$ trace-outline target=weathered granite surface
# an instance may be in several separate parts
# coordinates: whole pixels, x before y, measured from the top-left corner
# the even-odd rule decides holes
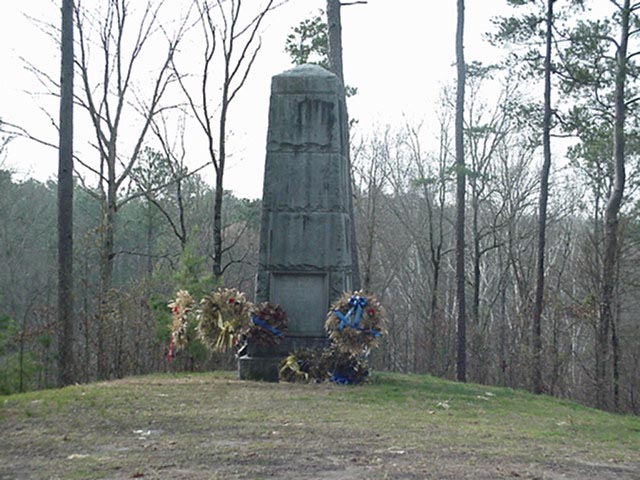
[[[324,322],[330,303],[344,291],[351,290],[351,255],[347,151],[348,143],[341,82],[335,75],[316,65],[302,65],[272,78],[263,197],[263,207],[256,292],[256,302],[269,301],[280,304],[289,315],[289,334],[286,340],[274,348],[265,350],[249,345],[249,355],[239,359],[240,378],[252,379],[277,380],[277,362],[295,348],[322,346],[326,341]]]

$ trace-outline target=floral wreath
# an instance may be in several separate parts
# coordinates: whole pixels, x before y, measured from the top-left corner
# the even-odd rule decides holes
[[[279,370],[279,380],[295,383],[309,383],[313,382],[320,383],[327,380],[340,385],[359,384],[366,380],[369,374],[369,370],[366,359],[361,355],[354,355],[339,351],[333,346],[323,350],[303,349],[295,351],[281,362]]]
[[[188,334],[189,325],[193,317],[193,299],[188,291],[184,290],[179,290],[176,295],[176,299],[167,305],[171,310],[172,314],[171,335],[167,360],[170,361],[174,357],[175,349],[184,348],[189,341]]]
[[[295,383],[308,383],[315,382],[319,383],[329,378],[330,374],[331,363],[330,353],[328,350],[306,349],[299,349],[292,353],[282,361],[279,367],[279,379],[283,381]]]
[[[286,334],[288,327],[288,318],[286,313],[279,305],[268,302],[263,302],[258,305],[254,305],[249,309],[250,322],[245,334],[245,338],[253,344],[260,345],[273,345],[279,342]]]
[[[239,337],[248,325],[248,312],[252,305],[246,298],[243,293],[235,289],[224,289],[220,288],[211,294],[203,297],[200,303],[200,308],[198,314],[198,328],[199,338],[212,350],[223,352],[236,345]]]
[[[376,297],[361,290],[351,293],[345,292],[337,301],[332,304],[327,316],[325,328],[330,338],[339,351],[353,355],[357,355],[377,346],[381,337],[386,334],[387,317],[384,309]]]

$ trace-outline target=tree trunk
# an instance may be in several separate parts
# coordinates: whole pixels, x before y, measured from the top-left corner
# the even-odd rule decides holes
[[[90,276],[89,259],[89,247],[84,247],[83,264],[82,291],[83,308],[82,310],[83,340],[84,342],[82,372],[82,377],[85,382],[89,382],[91,378],[91,357],[92,351],[91,344],[92,336],[91,331],[90,306],[89,280]]]
[[[446,186],[443,173],[447,167],[445,157],[441,154],[439,162],[439,173],[437,226],[438,232],[436,241],[434,233],[433,208],[431,202],[427,202],[428,210],[429,238],[432,272],[432,288],[430,304],[430,315],[431,329],[429,343],[430,373],[434,374],[437,363],[436,351],[437,339],[437,327],[441,317],[438,302],[438,298],[440,282],[440,275],[442,267],[442,262],[444,238],[444,226],[446,191]],[[425,192],[425,199],[429,199],[428,192]],[[444,148],[441,143],[441,150]]]
[[[620,356],[620,350],[617,323],[616,318],[612,318],[611,327],[611,341],[612,353],[613,397],[613,405],[614,411],[619,412],[620,410]],[[618,273],[618,279],[619,277],[619,271]]]
[[[151,202],[147,200],[146,207],[147,220],[146,231],[146,289],[148,289],[153,273],[154,264],[153,263],[154,239],[153,241],[155,226],[153,220],[153,206]],[[149,294],[152,292],[148,291],[146,292]]]
[[[222,257],[223,249],[222,226],[222,208],[224,193],[224,175],[226,156],[226,118],[229,104],[228,95],[228,83],[225,82],[223,89],[222,102],[219,130],[219,138],[218,167],[216,171],[216,177],[214,201],[214,223],[213,227],[214,241],[214,264],[213,268],[214,278],[217,286],[222,282]]]
[[[433,269],[432,278],[432,289],[430,303],[430,311],[429,315],[430,323],[428,346],[429,352],[428,369],[428,373],[434,374],[437,362],[436,355],[435,356],[437,341],[436,343],[437,325],[439,317],[438,295],[440,279],[440,262],[441,258],[440,251],[440,246],[438,246],[437,253],[435,256],[432,250],[432,265]]]
[[[343,64],[342,57],[342,39],[341,16],[341,7],[340,0],[327,0],[327,5],[326,12],[327,16],[328,38],[328,48],[329,64],[332,71],[344,82]]]
[[[214,200],[214,223],[213,227],[214,239],[214,268],[213,266],[214,280],[217,286],[222,281],[222,250],[223,246],[222,231],[222,217],[223,191],[223,170],[221,169],[219,174],[216,177],[216,182]]]
[[[457,313],[457,360],[456,377],[458,381],[466,381],[466,314],[465,291],[465,196],[466,178],[464,152],[464,135],[463,128],[465,76],[466,72],[464,57],[463,41],[464,33],[464,0],[457,0],[456,62],[457,66],[457,84],[455,130],[456,173],[457,181],[456,208],[456,291],[458,312]]]
[[[480,290],[482,278],[481,259],[482,255],[481,248],[481,241],[479,221],[479,192],[473,192],[474,188],[472,185],[472,199],[471,203],[472,213],[472,234],[473,238],[472,253],[473,268],[472,279],[472,301],[470,311],[470,319],[471,329],[469,343],[469,347],[471,358],[472,368],[469,374],[472,380],[480,383],[484,383],[485,373],[487,365],[486,362],[482,362],[485,340],[481,332],[480,311],[481,295]]]
[[[615,109],[613,138],[614,152],[614,176],[613,187],[605,209],[604,224],[604,245],[602,295],[600,303],[596,345],[596,399],[598,408],[605,408],[607,404],[607,374],[609,335],[609,329],[613,321],[613,313],[614,291],[616,280],[616,270],[618,247],[618,217],[623,196],[625,183],[625,141],[624,137],[625,111],[625,88],[627,69],[627,53],[629,34],[630,12],[630,0],[625,0],[621,12],[621,35],[616,57],[615,100]]]
[[[477,332],[480,324],[480,302],[481,266],[481,258],[482,254],[481,250],[479,218],[479,193],[472,191],[472,217],[473,251],[473,290],[471,312],[471,318],[475,326]]]
[[[336,74],[342,82],[343,88],[345,84],[344,79],[342,55],[342,37],[340,8],[341,8],[340,0],[327,0],[327,4],[328,48],[329,64],[332,72]],[[353,203],[353,187],[349,140],[350,136],[348,132],[345,137],[346,143],[344,147],[344,153],[347,158],[348,190],[349,202],[349,215],[351,219],[350,234],[350,241],[352,264],[352,285],[355,290],[359,290],[361,286],[360,272],[358,250],[356,238],[355,217]],[[346,95],[344,95],[342,101],[344,108],[343,121],[347,129],[349,125],[349,118],[346,103]]]
[[[544,68],[544,103],[543,126],[543,153],[544,159],[541,173],[540,186],[537,253],[536,288],[532,324],[532,350],[533,354],[532,373],[532,389],[534,393],[539,394],[543,393],[542,366],[542,332],[541,323],[544,295],[544,281],[546,232],[547,215],[548,187],[551,162],[551,148],[550,143],[551,121],[551,62],[553,7],[554,0],[547,0],[546,27],[546,46]]]
[[[58,382],[60,386],[68,385],[74,383],[76,377],[74,355],[75,330],[73,296],[73,82],[74,60],[73,37],[73,0],[63,0],[62,6],[61,69],[61,83],[58,182],[58,322],[61,327],[59,342],[59,359]]]
[[[368,184],[367,201],[367,207],[366,212],[368,216],[367,227],[367,241],[365,251],[364,274],[362,288],[366,291],[370,291],[372,277],[373,257],[376,228],[377,202],[378,188],[375,182],[374,175],[377,173],[373,168],[369,170],[370,176]]]
[[[97,364],[97,375],[99,380],[104,380],[110,378],[112,361],[110,358],[107,337],[112,334],[109,315],[112,284],[113,280],[114,258],[115,258],[114,247],[116,208],[115,178],[112,184],[109,180],[107,197],[103,204],[101,232],[102,236],[100,256],[100,304],[98,318],[98,341]]]

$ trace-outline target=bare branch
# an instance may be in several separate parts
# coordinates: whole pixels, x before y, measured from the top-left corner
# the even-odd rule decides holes
[[[139,198],[151,193],[155,193],[162,190],[176,182],[178,180],[184,179],[196,174],[209,165],[208,161],[207,163],[201,165],[195,169],[185,174],[174,179],[172,179],[144,192],[142,191],[134,193],[126,197],[117,203],[119,209],[124,205],[135,199]]]
[[[238,83],[236,87],[232,90],[229,96],[228,100],[229,104],[234,99],[236,95],[241,89],[244,85],[246,81],[251,70],[255,60],[260,50],[262,45],[261,40],[258,45],[254,51],[248,63],[242,78]]]
[[[56,95],[60,88],[60,82],[55,80],[48,74],[23,57],[19,57],[21,61],[25,64],[25,68],[34,75],[40,84],[46,88],[49,94]]]
[[[228,78],[230,84],[242,65],[249,49],[251,48],[258,32],[261,24],[267,14],[272,8],[274,0],[270,0],[265,8],[256,16],[252,22],[253,26],[249,39],[246,42],[235,67],[233,69]],[[252,59],[244,76],[246,78],[257,52],[254,52]],[[231,56],[231,46],[233,42],[240,34],[237,36],[233,37],[229,50],[229,60]],[[237,14],[234,19],[234,24],[238,19]]]

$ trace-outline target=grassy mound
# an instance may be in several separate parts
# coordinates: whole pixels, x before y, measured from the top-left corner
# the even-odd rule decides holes
[[[359,386],[276,384],[237,381],[231,372],[193,375],[155,375],[40,392],[0,397],[0,424],[3,434],[0,456],[0,478],[170,478],[174,479],[289,478],[355,479],[390,478],[484,479],[515,478],[640,479],[640,418],[609,414],[567,402],[508,389],[453,383],[431,377],[377,373],[370,384]]]

